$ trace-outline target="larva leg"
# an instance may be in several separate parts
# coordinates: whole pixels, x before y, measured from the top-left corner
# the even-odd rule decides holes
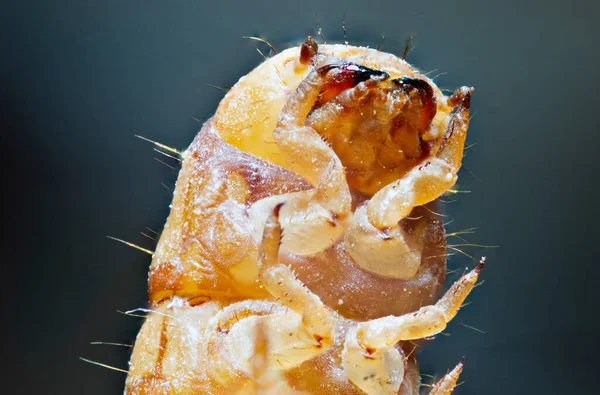
[[[342,356],[345,372],[351,382],[367,394],[397,394],[400,388],[405,373],[406,365],[406,360],[404,355],[396,348],[392,346],[388,347],[383,347],[376,350],[371,350],[365,351],[359,342],[358,328],[352,328],[347,335]]]
[[[268,334],[264,327],[264,323],[260,322],[256,327],[256,336],[253,360],[252,362],[254,393],[258,395],[294,394],[295,392],[287,383],[281,372],[277,369],[269,368],[268,360],[270,352]],[[241,392],[241,394],[246,392]]]
[[[409,215],[413,208],[433,201],[453,186],[460,168],[469,120],[469,106],[472,89],[462,88],[447,101],[453,106],[459,101],[458,107],[451,119],[436,156],[411,170],[399,180],[388,185],[375,194],[365,206],[356,210],[344,241],[346,250],[358,265],[369,271],[382,275],[402,279],[410,279],[416,274],[421,262],[421,233],[417,231],[409,238],[399,225],[399,221]]]
[[[277,300],[287,307],[302,315],[302,326],[316,342],[319,348],[323,341],[327,342],[331,341],[331,332],[332,326],[330,314],[319,298],[297,279],[288,267],[278,262],[278,256],[282,230],[279,221],[279,213],[283,205],[279,204],[273,211],[268,219],[265,227],[259,260],[259,279],[267,291]]]
[[[250,379],[253,374],[253,357],[257,342],[257,331],[268,338],[268,352],[262,369],[273,369],[284,370],[294,367],[326,350],[332,344],[332,324],[330,314],[319,298],[308,290],[302,283],[297,280],[289,268],[279,263],[278,258],[281,230],[278,220],[278,215],[281,205],[277,205],[269,217],[265,227],[259,262],[259,280],[264,287],[282,307],[266,301],[262,307],[260,301],[253,301],[253,308],[249,309],[246,302],[230,306],[222,311],[211,345],[213,362],[211,364],[213,379],[221,383],[231,383],[235,379]]]
[[[416,312],[398,316],[390,316],[368,321],[358,324],[356,328],[348,333],[344,348],[344,369],[351,382],[369,394],[396,393],[400,385],[404,372],[404,357],[396,350],[395,346],[399,341],[419,339],[432,336],[439,333],[445,329],[446,325],[456,314],[476,282],[483,265],[481,264],[457,281],[435,305],[423,307]]]
[[[302,82],[288,101],[280,113],[274,135],[275,140],[279,148],[300,175],[313,184],[314,189],[273,198],[266,202],[258,202],[257,207],[264,206],[261,212],[269,211],[277,202],[286,201],[286,205],[281,209],[281,222],[284,232],[282,243],[284,249],[298,255],[310,255],[325,249],[334,243],[343,233],[346,228],[345,224],[351,209],[351,197],[344,169],[340,160],[333,150],[314,129],[305,125],[306,118],[317,100],[322,89],[327,82],[327,73],[338,73],[358,84],[345,95],[359,94],[366,89],[364,85],[360,85],[361,79],[368,81],[371,77],[367,72],[358,73],[352,70],[344,69],[339,70],[336,66],[324,66],[310,73]]]
[[[458,364],[437,383],[433,387],[428,395],[448,395],[452,393],[457,384],[458,379],[463,369],[464,363],[464,357]]]

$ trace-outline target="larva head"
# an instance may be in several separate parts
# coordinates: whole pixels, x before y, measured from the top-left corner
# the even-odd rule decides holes
[[[326,70],[328,80],[315,107],[307,119],[305,123],[315,129],[332,147],[346,168],[348,183],[352,189],[371,195],[429,156],[441,140],[442,130],[431,125],[437,111],[437,101],[432,87],[426,80],[406,77],[392,79],[388,73],[347,62],[334,64],[320,67],[319,71]]]
[[[311,39],[311,44],[289,49],[269,59],[239,81],[223,99],[214,117],[215,131],[227,142],[244,151],[297,172],[295,164],[287,162],[274,143],[272,135],[279,113],[300,82],[310,71],[317,70],[324,74],[327,81],[306,123],[318,131],[333,147],[347,170],[348,183],[353,191],[371,195],[389,183],[398,179],[409,170],[436,152],[447,128],[452,108],[447,104],[447,99],[433,82],[396,56],[368,48],[343,45],[322,45],[317,47]],[[253,111],[240,111],[251,105]]]

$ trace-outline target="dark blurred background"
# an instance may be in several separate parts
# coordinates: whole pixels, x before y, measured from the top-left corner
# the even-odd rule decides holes
[[[157,162],[151,145],[133,137],[136,133],[183,150],[191,141],[203,120],[211,116],[224,92],[206,84],[229,87],[263,60],[255,48],[268,54],[268,47],[241,36],[261,36],[280,50],[316,32],[319,23],[328,42],[343,41],[342,20],[346,24],[348,41],[402,54],[405,39],[414,36],[408,61],[435,76],[440,87],[453,89],[464,84],[475,86],[469,144],[476,143],[468,152],[458,187],[471,191],[445,207],[450,231],[478,227],[476,235],[467,235],[468,241],[500,248],[463,248],[476,259],[485,254],[489,263],[481,276],[485,280],[446,332],[424,347],[420,357],[423,374],[442,375],[464,355],[467,363],[457,394],[597,394],[597,359],[599,255],[596,204],[599,134],[598,108],[599,58],[598,5],[582,1],[372,1],[342,0],[289,2],[225,1],[218,3],[177,0],[32,1],[4,2],[0,16],[0,92],[2,231],[3,323],[2,352],[6,385],[13,393],[50,394],[121,394],[126,375],[80,361],[80,356],[127,370],[130,349],[89,344],[93,341],[132,343],[143,320],[115,312],[145,306],[148,255],[104,238],[108,234],[153,249],[153,243],[138,232],[163,228],[177,173]],[[474,266],[474,261],[459,253],[448,261],[451,270]]]

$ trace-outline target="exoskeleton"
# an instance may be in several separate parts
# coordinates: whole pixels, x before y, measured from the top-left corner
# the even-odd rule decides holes
[[[447,98],[433,82],[396,56],[368,48],[345,45],[318,45],[309,38],[302,46],[290,48],[269,59],[241,79],[223,98],[213,118],[207,121],[185,153],[168,219],[153,257],[149,275],[149,300],[153,308],[136,339],[125,389],[126,394],[243,394],[247,393],[380,394],[417,394],[420,386],[419,370],[409,341],[430,337],[441,332],[455,315],[475,283],[482,265],[464,275],[438,300],[445,278],[446,249],[443,223],[432,212],[432,203],[454,185],[461,163],[469,119],[471,88],[463,87]],[[452,393],[462,368],[462,361],[431,389],[430,394]]]

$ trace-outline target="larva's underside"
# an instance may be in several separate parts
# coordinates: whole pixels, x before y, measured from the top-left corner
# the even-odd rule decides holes
[[[372,49],[342,45],[317,45],[309,38],[302,46],[289,49],[269,59],[239,81],[225,96],[212,119],[206,122],[184,156],[170,214],[153,257],[149,275],[149,300],[153,307],[135,342],[125,394],[244,394],[248,393],[379,394],[417,394],[421,383],[412,341],[439,334],[455,315],[476,281],[482,265],[464,275],[440,298],[446,271],[446,248],[443,224],[431,211],[436,199],[454,185],[461,163],[469,118],[470,88],[462,88],[447,98],[433,82],[397,57]],[[455,388],[462,362],[430,389],[430,394],[448,394]]]

